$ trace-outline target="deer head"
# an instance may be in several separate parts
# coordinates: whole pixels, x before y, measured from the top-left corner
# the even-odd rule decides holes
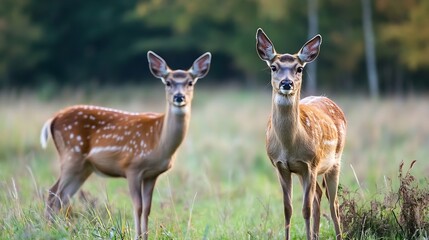
[[[303,47],[295,54],[278,54],[275,49],[273,44],[263,30],[259,28],[257,31],[256,39],[257,41],[256,45],[258,54],[261,59],[267,63],[271,70],[271,83],[279,104],[290,104],[291,98],[298,95],[298,100],[302,82],[302,75],[305,65],[315,60],[319,53],[322,40],[321,36],[317,35],[303,45]]]
[[[190,106],[193,96],[193,88],[198,79],[205,77],[209,70],[211,59],[211,54],[207,52],[194,61],[193,65],[187,71],[181,70],[171,70],[168,66],[164,59],[150,50],[147,55],[149,63],[149,67],[152,74],[156,77],[162,80],[165,86],[167,103],[174,108],[176,112],[183,112]]]

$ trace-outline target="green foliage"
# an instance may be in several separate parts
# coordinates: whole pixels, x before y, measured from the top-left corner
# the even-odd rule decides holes
[[[35,47],[41,41],[44,36],[40,25],[34,23],[29,14],[30,10],[29,9],[31,1],[27,0],[2,0],[0,3],[0,87],[21,84],[21,82],[15,82],[23,76],[21,71],[25,71],[29,69],[33,69],[44,57],[44,53]]]
[[[417,1],[412,7],[408,6],[409,11],[406,11],[407,14],[402,22],[398,24],[387,23],[382,33],[386,41],[396,43],[399,47],[399,60],[409,68],[415,70],[418,68],[423,68],[429,66],[429,60],[427,57],[429,53],[429,45],[428,41],[429,37],[429,32],[423,30],[429,23],[429,19],[428,15],[429,11],[429,1]]]
[[[59,86],[79,86],[132,83],[149,80],[150,76],[147,66],[146,52],[153,49],[167,59],[172,68],[188,68],[194,59],[203,52],[211,51],[214,57],[209,77],[228,81],[234,78],[262,86],[268,79],[265,64],[259,60],[255,52],[255,30],[261,26],[274,42],[278,52],[295,53],[307,39],[307,27],[308,21],[306,1],[259,0],[255,1],[245,0],[229,1],[225,0],[189,1],[151,0],[146,1],[130,0],[119,1],[109,0],[101,2],[96,1],[2,0],[0,4],[0,87],[27,87],[55,83]],[[380,75],[381,89],[386,92],[392,91],[393,87],[398,91],[420,87],[427,89],[427,75],[429,31],[423,31],[428,23],[429,5],[427,1],[417,0],[403,1],[399,3],[385,0],[373,1],[377,57]],[[349,90],[366,89],[363,79],[365,75],[361,7],[359,1],[330,0],[318,3],[319,28],[323,38],[322,52],[319,58],[320,86]],[[415,81],[405,83],[410,75]]]

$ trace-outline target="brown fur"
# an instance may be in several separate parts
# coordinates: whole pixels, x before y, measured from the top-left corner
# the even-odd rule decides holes
[[[47,203],[46,213],[49,218],[53,213],[66,208],[70,199],[85,181],[93,172],[112,177],[123,177],[127,179],[130,193],[134,207],[134,219],[137,239],[143,235],[143,239],[148,239],[148,217],[150,213],[153,190],[158,176],[169,169],[173,164],[176,152],[185,137],[189,124],[194,86],[195,82],[206,75],[209,69],[211,58],[210,53],[206,53],[196,60],[191,68],[187,71],[181,70],[172,71],[161,57],[152,52],[148,52],[148,58],[151,72],[165,84],[167,105],[165,114],[157,113],[133,113],[100,107],[83,105],[69,107],[61,111],[45,123],[42,130],[41,139],[42,146],[46,147],[48,137],[50,132],[59,154],[61,166],[61,174],[56,183],[50,188]]]
[[[261,59],[265,61],[272,68],[271,82],[273,89],[272,110],[267,129],[266,140],[267,153],[272,163],[276,167],[283,192],[285,215],[285,231],[286,239],[290,239],[290,221],[292,213],[292,181],[291,174],[294,173],[298,175],[304,190],[304,195],[302,212],[305,220],[307,239],[319,239],[320,203],[323,191],[317,182],[317,175],[323,175],[323,182],[327,189],[327,195],[330,202],[331,215],[334,223],[337,239],[342,239],[341,233],[337,195],[341,156],[344,147],[346,128],[345,116],[339,107],[331,100],[325,97],[310,97],[300,100],[300,93],[302,81],[302,68],[317,57],[321,40],[321,36],[316,36],[305,44],[297,54],[277,54],[271,41],[262,30],[258,28],[257,37],[257,51]],[[311,228],[311,217],[314,223]],[[289,82],[287,85],[282,82]]]

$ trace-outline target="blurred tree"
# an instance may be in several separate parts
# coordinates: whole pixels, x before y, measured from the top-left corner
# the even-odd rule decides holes
[[[116,81],[125,78],[129,80],[141,75],[138,71],[145,67],[146,59],[145,55],[130,46],[136,40],[144,37],[144,25],[140,22],[131,21],[126,14],[135,7],[136,1],[132,0],[115,1],[111,0],[100,1],[67,0],[61,1],[39,0],[33,4],[33,17],[35,21],[43,26],[46,33],[43,43],[44,49],[49,55],[39,67],[39,75],[61,82],[70,84],[83,83],[90,81],[102,83]],[[137,65],[139,59],[141,66]]]
[[[407,0],[396,2],[385,0],[377,0],[376,5],[376,10],[378,13],[378,27],[380,35],[378,46],[380,67],[382,67],[381,86],[388,92],[393,92],[397,94],[402,94],[406,91],[412,90],[416,84],[426,88],[428,87],[427,80],[427,71],[422,67],[427,65],[427,58],[425,58],[425,48],[427,51],[429,36],[427,31],[424,31],[425,27],[428,22],[429,6],[427,1],[415,0]],[[416,75],[419,71],[421,73]]]
[[[376,62],[375,42],[374,37],[373,28],[372,13],[371,9],[372,9],[370,0],[361,0],[362,4],[362,10],[363,28],[365,44],[365,51],[367,71],[367,75],[369,86],[370,94],[372,98],[377,98],[379,95],[379,89],[378,76]]]
[[[44,58],[44,53],[34,48],[43,37],[41,28],[37,24],[33,23],[29,17],[29,10],[30,0],[2,0],[0,3],[0,86],[6,86],[19,83],[17,81],[20,77],[23,70],[33,69],[36,64]]]
[[[404,20],[399,23],[393,23],[387,24],[386,28],[383,29],[384,39],[390,41],[395,41],[400,44],[399,53],[400,61],[405,64],[405,66],[411,70],[416,70],[420,68],[429,66],[429,31],[427,31],[429,24],[429,19],[428,15],[429,11],[429,1],[421,0],[409,5],[409,11],[405,11],[407,15]]]
[[[318,1],[316,0],[309,0],[307,1],[308,5],[308,39],[309,39],[315,36],[318,32],[318,24],[319,26],[318,19]],[[312,95],[314,95],[316,91],[317,87],[317,59],[313,63],[308,65],[307,70],[308,74],[307,79],[306,90],[307,94]]]
[[[33,86],[37,84],[76,85],[84,87],[89,84],[120,84],[151,79],[147,66],[146,51],[153,50],[166,58],[173,68],[187,68],[193,60],[203,52],[210,50],[213,54],[213,64],[209,77],[219,79],[215,82],[235,80],[253,85],[265,85],[269,80],[269,68],[260,61],[255,52],[255,31],[261,26],[274,43],[278,52],[296,53],[308,37],[309,31],[313,36],[317,31],[323,35],[322,49],[317,66],[317,75],[310,69],[316,65],[310,64],[303,87],[347,91],[366,91],[369,87],[365,80],[365,47],[361,12],[355,10],[362,8],[361,1],[328,0],[324,1],[311,0],[304,2],[297,0],[205,0],[126,0],[118,1],[64,0],[60,1],[2,0],[0,4],[0,87],[11,86]],[[428,32],[424,31],[428,23],[429,1],[417,0],[392,1],[388,0],[374,0],[373,26],[376,37],[374,41],[377,52],[375,60],[378,67],[380,91],[386,92],[411,86],[428,89],[429,85],[425,80],[428,74]],[[319,30],[308,29],[318,25]]]
[[[355,10],[361,8],[359,1],[328,0],[320,2],[319,13],[319,19],[320,31],[323,37],[322,47],[319,59],[319,83],[329,87],[334,90],[338,90],[342,92],[346,90],[353,91],[367,89],[361,80],[363,76],[361,73],[363,53],[362,21],[360,12]]]
[[[280,0],[258,1],[245,0],[229,1],[209,0],[205,1],[193,0],[172,2],[165,0],[157,1],[141,2],[137,8],[136,17],[140,18],[151,27],[170,29],[176,37],[173,38],[160,38],[155,41],[151,41],[151,47],[158,49],[182,49],[186,50],[197,49],[215,52],[213,60],[216,61],[216,56],[222,55],[230,57],[231,62],[218,62],[218,66],[214,62],[212,71],[225,72],[229,74],[233,72],[242,72],[249,83],[256,82],[257,77],[264,68],[257,57],[255,47],[255,35],[257,27],[262,27],[279,47],[278,51],[285,47],[285,42],[290,44],[296,43],[295,39],[304,39],[306,30],[303,20],[299,25],[289,20],[294,19],[298,21],[306,18],[298,1],[284,1]],[[288,11],[295,8],[302,11]],[[215,66],[219,67],[218,71]]]

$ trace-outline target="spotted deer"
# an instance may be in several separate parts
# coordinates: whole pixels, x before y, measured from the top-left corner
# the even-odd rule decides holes
[[[61,170],[60,176],[55,184],[49,190],[46,212],[48,217],[68,205],[70,199],[90,175],[94,172],[111,177],[122,177],[127,179],[130,193],[134,208],[134,218],[136,238],[148,238],[148,217],[150,213],[153,190],[158,176],[172,167],[176,152],[185,137],[189,125],[194,86],[198,79],[203,78],[208,73],[211,60],[211,53],[205,53],[195,61],[189,70],[171,70],[163,59],[150,50],[147,55],[151,73],[156,77],[161,79],[165,86],[166,98],[166,113],[134,113],[100,107],[84,105],[73,106],[61,110],[44,124],[41,134],[41,143],[44,149],[51,134],[60,158]],[[140,221],[143,212],[143,222]]]
[[[337,239],[342,239],[337,194],[341,157],[345,142],[346,126],[346,119],[341,109],[331,100],[325,97],[310,96],[301,100],[300,95],[304,65],[313,61],[318,56],[322,39],[319,34],[303,45],[297,54],[281,54],[277,53],[271,41],[262,29],[258,29],[256,35],[256,46],[259,57],[268,64],[271,70],[272,100],[272,109],[266,133],[266,151],[272,163],[276,169],[283,192],[285,223],[285,238],[290,240],[290,229],[292,210],[292,173],[297,175],[303,187],[304,194],[302,212],[305,222],[307,239],[319,239],[320,203],[322,195],[322,190],[317,181],[317,175],[323,175],[323,183],[326,187],[326,195],[329,200],[331,216],[334,223]],[[313,222],[312,229],[310,218],[312,214]]]

